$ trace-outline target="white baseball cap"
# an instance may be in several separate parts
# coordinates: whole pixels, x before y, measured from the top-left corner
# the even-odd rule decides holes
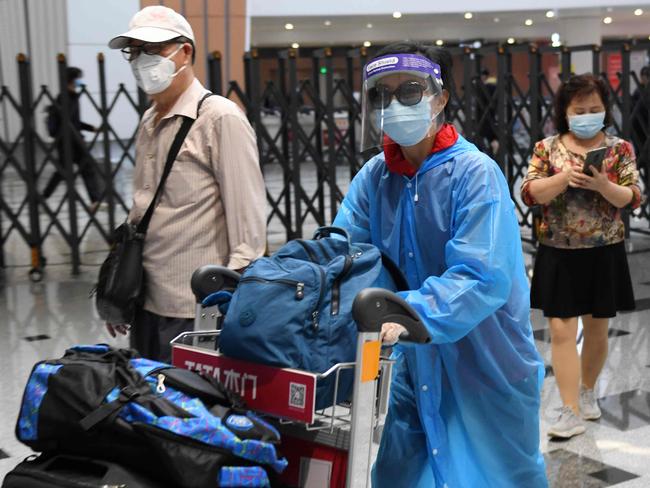
[[[134,39],[146,42],[164,42],[182,36],[188,38],[194,45],[195,39],[191,26],[185,18],[170,8],[162,6],[148,6],[136,13],[130,21],[128,31],[112,39],[108,44],[110,49],[120,49],[126,47],[130,39]]]

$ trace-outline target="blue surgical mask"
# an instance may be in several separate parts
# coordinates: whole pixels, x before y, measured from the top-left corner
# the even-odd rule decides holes
[[[375,113],[377,128],[383,128],[384,132],[395,142],[401,146],[413,146],[425,138],[432,125],[433,116],[431,106],[432,96],[425,96],[418,104],[411,106],[405,106],[401,104],[397,100],[393,100],[389,106],[383,110],[377,110]]]
[[[580,139],[590,139],[594,137],[601,131],[604,126],[605,112],[599,112],[597,113],[592,113],[570,116],[568,117],[569,127],[570,131],[577,137]]]

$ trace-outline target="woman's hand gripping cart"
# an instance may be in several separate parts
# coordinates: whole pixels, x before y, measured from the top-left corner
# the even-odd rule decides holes
[[[197,270],[192,277],[192,288],[197,301],[196,331],[181,334],[172,341],[174,366],[200,371],[212,376],[242,396],[251,410],[277,419],[282,436],[282,451],[289,461],[289,466],[282,479],[290,486],[304,486],[330,488],[356,488],[369,486],[372,463],[372,447],[375,430],[387,409],[392,361],[380,358],[381,343],[379,339],[382,323],[391,322],[402,324],[408,330],[399,340],[424,344],[431,339],[414,310],[403,300],[392,292],[377,288],[366,289],[359,293],[353,302],[353,316],[358,328],[356,362],[338,364],[320,374],[293,369],[274,367],[232,359],[220,354],[218,348],[220,320],[214,300],[204,305],[204,300],[218,292],[234,292],[240,275],[230,270],[217,266],[205,266]],[[317,381],[335,374],[337,388],[340,373],[348,369],[354,369],[353,401],[336,404],[324,410],[315,410],[316,388]],[[204,330],[212,325],[213,330]]]

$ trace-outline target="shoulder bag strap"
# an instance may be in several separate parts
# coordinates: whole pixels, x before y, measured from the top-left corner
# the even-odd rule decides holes
[[[152,200],[143,217],[137,226],[137,233],[144,237],[146,233],[156,205],[159,198],[163,190],[166,181],[171,171],[173,165],[186,136],[196,119],[184,117],[182,123],[169,150],[162,176]],[[212,95],[212,93],[207,93],[200,100],[197,107],[197,119],[199,115],[200,108],[205,99]]]

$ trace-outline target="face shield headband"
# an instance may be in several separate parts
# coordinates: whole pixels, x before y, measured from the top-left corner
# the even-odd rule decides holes
[[[434,82],[441,89],[443,85],[440,66],[424,56],[416,54],[396,54],[383,56],[368,63],[364,70],[364,84],[369,88],[373,87],[380,78],[389,74],[405,73],[414,75],[423,78],[431,77]]]

